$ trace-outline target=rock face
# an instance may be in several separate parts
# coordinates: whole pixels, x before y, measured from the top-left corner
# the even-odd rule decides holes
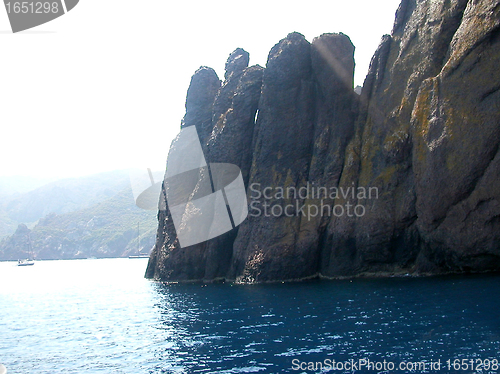
[[[374,56],[360,96],[353,91],[354,47],[347,36],[342,34],[323,34],[310,43],[299,33],[291,33],[270,51],[266,68],[248,66],[248,53],[238,48],[229,57],[222,86],[213,69],[201,68],[193,76],[186,100],[186,114],[182,126],[196,126],[208,162],[227,162],[240,166],[247,189],[250,216],[240,226],[219,237],[195,246],[180,249],[168,208],[160,211],[156,246],[151,256],[146,277],[167,281],[211,281],[221,279],[240,282],[257,282],[365,275],[420,274],[500,270],[500,70],[500,1],[484,0],[403,0],[397,12],[392,34],[384,36]]]
[[[414,151],[413,160],[415,177],[417,224],[423,243],[422,260],[416,264],[426,266],[432,271],[443,269],[456,270],[499,269],[500,229],[500,156],[499,152],[500,134],[500,75],[497,68],[500,61],[500,1],[476,1],[467,3],[459,26],[452,38],[446,60],[438,74],[427,78],[420,86],[412,114],[411,121]]]

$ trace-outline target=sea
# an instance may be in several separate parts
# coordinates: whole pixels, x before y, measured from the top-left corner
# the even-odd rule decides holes
[[[218,284],[163,284],[143,279],[148,259],[89,259],[68,261],[37,261],[34,266],[19,267],[13,262],[0,262],[0,363],[6,367],[8,374],[101,373],[294,373],[499,373],[500,345],[500,275],[476,275],[421,278],[403,277],[380,279],[360,279],[252,285]]]

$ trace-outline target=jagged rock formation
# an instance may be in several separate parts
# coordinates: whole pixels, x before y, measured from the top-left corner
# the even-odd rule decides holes
[[[243,282],[254,282],[362,275],[423,274],[500,269],[500,71],[500,1],[496,0],[403,0],[397,12],[392,34],[384,36],[374,56],[360,96],[353,91],[354,46],[344,34],[325,34],[308,43],[299,33],[291,33],[271,50],[266,67],[248,67],[248,53],[238,48],[231,54],[226,65],[225,81],[221,84],[213,70],[201,67],[193,76],[187,97],[183,126],[196,126],[209,162],[228,162],[241,166],[248,192],[250,216],[241,226],[222,236],[192,247],[179,248],[172,221],[167,210],[160,211],[157,243],[146,272],[146,277],[169,281],[228,279]]]

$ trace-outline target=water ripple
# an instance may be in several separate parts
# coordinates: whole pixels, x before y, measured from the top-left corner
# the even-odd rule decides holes
[[[30,269],[19,268],[10,263],[0,263],[0,337],[0,361],[13,373],[239,373],[291,373],[292,360],[311,361],[361,359],[401,361],[426,361],[468,358],[492,359],[500,355],[500,300],[494,296],[500,292],[500,278],[493,276],[456,277],[420,279],[363,279],[347,281],[247,286],[215,285],[166,285],[149,282],[142,278],[145,260],[113,260],[52,261],[40,262]]]

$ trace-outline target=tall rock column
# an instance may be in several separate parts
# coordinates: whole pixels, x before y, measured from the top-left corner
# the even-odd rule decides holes
[[[150,278],[167,281],[174,280],[186,280],[199,279],[203,277],[205,266],[205,253],[203,245],[196,245],[185,248],[180,248],[172,218],[166,200],[166,193],[163,185],[160,198],[160,209],[158,215],[158,226],[156,244],[151,254],[146,273],[146,278]],[[220,87],[220,81],[212,68],[202,67],[196,71],[191,80],[186,99],[186,113],[182,121],[181,127],[196,126],[200,140],[207,138],[211,130],[212,109],[215,98]],[[178,140],[177,138],[172,141],[171,147],[175,147]]]
[[[241,170],[245,186],[248,181],[252,155],[252,146],[255,127],[255,119],[261,92],[263,68],[259,66],[248,67],[249,56],[247,52],[238,47],[229,57],[226,63],[225,80],[215,99],[212,118],[213,128],[207,143],[207,159],[213,163],[227,163],[237,165]],[[205,243],[206,263],[204,279],[208,281],[226,278],[231,262],[233,250],[233,244],[239,229],[238,227]]]
[[[306,185],[312,152],[314,105],[315,92],[311,72],[311,46],[302,35],[293,32],[271,49],[264,74],[255,137],[255,145],[249,181],[250,200],[256,200],[257,194],[254,190],[261,192],[278,187],[298,187]],[[244,282],[299,278],[315,274],[318,260],[307,251],[302,252],[295,244],[301,219],[294,216],[286,216],[283,209],[286,204],[293,204],[295,199],[277,198],[274,193],[260,196],[260,202],[250,206],[250,216],[241,226],[234,245],[233,258],[229,278]],[[265,204],[271,205],[270,210],[265,211]]]
[[[321,265],[330,250],[324,246],[326,227],[334,215],[336,201],[331,191],[337,188],[344,165],[346,147],[353,135],[358,106],[358,96],[353,90],[354,68],[354,46],[347,35],[341,34],[324,34],[314,39],[311,46],[312,73],[315,86],[315,108],[313,150],[308,179],[309,183],[314,192],[310,192],[305,204],[312,214],[301,219],[296,245],[304,251],[309,253],[317,259],[317,266],[316,273],[320,272]]]
[[[249,55],[244,49],[238,48],[229,57],[226,63],[225,79],[222,86],[215,72],[211,68],[202,67],[193,75],[186,99],[186,112],[181,127],[196,126],[207,163],[228,163],[240,166],[244,180],[248,180],[252,154],[252,142],[254,130],[254,121],[260,96],[263,69],[258,66],[248,67]],[[167,206],[165,210],[159,211],[159,225],[156,245],[151,257],[145,277],[170,281],[217,280],[226,276],[232,255],[232,247],[238,228],[211,240],[184,248],[180,248],[176,235],[174,225]],[[176,147],[176,140],[173,140],[172,147]]]

